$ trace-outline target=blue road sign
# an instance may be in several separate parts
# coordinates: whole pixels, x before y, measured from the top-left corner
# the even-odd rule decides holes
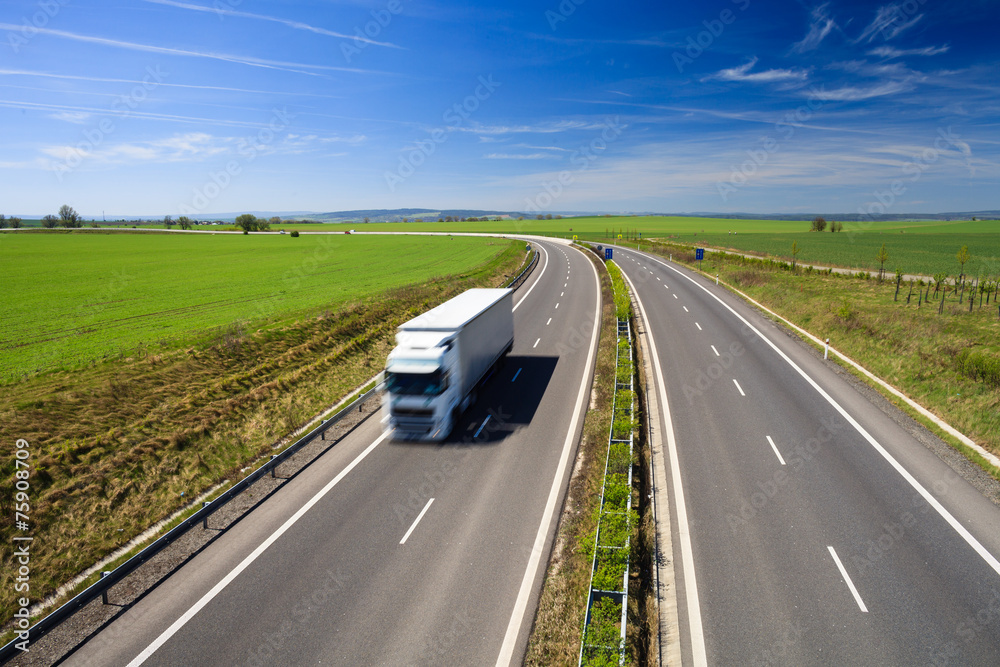
[[[696,251],[696,260],[703,260],[704,258],[704,249],[702,248],[697,248]]]
[[[605,260],[611,260],[613,255],[613,253],[612,248],[605,248]]]

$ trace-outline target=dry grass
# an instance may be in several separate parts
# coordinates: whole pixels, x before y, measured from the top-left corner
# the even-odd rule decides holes
[[[0,398],[0,427],[4,449],[0,472],[6,480],[14,475],[12,450],[16,437],[30,442],[31,464],[31,601],[40,600],[75,575],[217,482],[242,478],[241,469],[272,449],[273,444],[382,368],[397,324],[470,287],[498,285],[521,261],[520,243],[514,243],[490,262],[469,272],[390,291],[382,296],[275,329],[250,333],[240,322],[215,332],[187,348],[150,356],[139,348],[131,357],[81,370],[40,375],[8,388]],[[9,620],[13,611],[13,568],[11,551],[6,545],[0,582],[3,593],[0,623]],[[13,487],[5,484],[0,496],[4,508],[12,507]],[[13,527],[8,520],[0,531],[0,541],[9,546]]]
[[[597,521],[607,447],[607,439],[612,417],[611,409],[614,390],[616,343],[616,323],[610,279],[605,271],[599,267],[602,293],[602,327],[598,350],[591,408],[587,413],[574,471],[560,521],[555,544],[540,598],[525,660],[526,665],[551,666],[555,665],[570,666],[577,664],[591,572],[591,556]],[[601,264],[595,257],[591,257],[595,264]]]

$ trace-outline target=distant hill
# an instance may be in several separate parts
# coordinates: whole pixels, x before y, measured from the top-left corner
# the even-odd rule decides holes
[[[382,209],[354,210],[311,214],[295,216],[296,218],[321,222],[344,222],[348,221],[362,223],[366,217],[371,222],[401,222],[405,218],[409,221],[420,219],[427,221],[435,221],[439,218],[444,218],[449,216],[453,218],[485,217],[516,218],[525,214],[517,212],[464,209],[440,209],[405,208],[392,210]]]

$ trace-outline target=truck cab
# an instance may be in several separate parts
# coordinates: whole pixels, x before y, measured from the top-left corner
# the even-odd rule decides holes
[[[461,370],[458,360],[457,342],[453,333],[404,331],[397,334],[397,346],[388,357],[385,377],[386,391],[384,395],[389,426],[398,438],[429,439],[433,440],[443,438],[452,428],[453,417],[467,406],[460,404]]]

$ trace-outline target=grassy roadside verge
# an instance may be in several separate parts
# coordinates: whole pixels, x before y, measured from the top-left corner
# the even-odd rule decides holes
[[[617,310],[629,313],[630,305],[626,291],[621,291],[623,298],[612,288],[612,280],[599,259],[587,249],[586,253],[597,268],[601,279],[602,301],[601,329],[590,408],[586,415],[581,442],[535,618],[525,661],[526,665],[554,665],[575,666],[578,662],[591,578],[596,532],[601,509],[600,503],[608,452],[608,437],[614,418],[612,411],[616,380]],[[644,437],[636,437],[633,462],[632,508],[638,515],[638,527],[631,532],[628,623],[626,641],[626,664],[650,664],[651,629],[657,626],[648,620],[655,617],[650,570],[650,558],[655,532],[646,496],[648,456]],[[644,404],[642,387],[635,385],[638,411]],[[607,619],[617,627],[617,617]]]
[[[521,264],[524,255],[521,241],[499,246],[495,258],[468,271],[385,292],[320,315],[255,333],[229,326],[201,344],[156,355],[140,350],[122,361],[31,377],[0,397],[0,421],[5,449],[0,471],[6,480],[14,477],[13,445],[16,437],[29,441],[31,452],[31,602],[39,601],[78,573],[216,483],[240,479],[246,466],[272,450],[273,444],[372,376],[383,364],[398,323],[473,286],[497,286]],[[5,546],[0,584],[3,589],[0,623],[10,620],[13,609],[15,565],[11,551]],[[4,508],[13,506],[13,486],[5,485],[0,494]],[[10,546],[13,527],[7,521],[0,530],[2,542]]]
[[[607,446],[607,436],[612,420],[612,401],[614,392],[616,349],[616,323],[614,299],[610,280],[596,256],[585,251],[600,275],[602,302],[601,328],[590,407],[586,414],[576,460],[535,617],[524,664],[531,666],[574,666],[578,663],[582,627],[586,606],[591,573],[593,540],[597,522]]]
[[[711,252],[699,268],[729,284],[820,339],[829,338],[832,345],[994,454],[1000,453],[1000,378],[995,370],[1000,367],[1000,320],[995,302],[980,308],[978,294],[970,313],[967,292],[962,303],[951,293],[941,305],[942,294],[931,288],[931,302],[918,302],[918,285],[911,294],[906,282],[896,297],[896,283],[799,269],[795,272],[772,263]],[[862,376],[857,376],[997,478],[999,473],[964,446],[899,400]],[[692,247],[646,242],[643,248],[691,266],[696,264]]]

